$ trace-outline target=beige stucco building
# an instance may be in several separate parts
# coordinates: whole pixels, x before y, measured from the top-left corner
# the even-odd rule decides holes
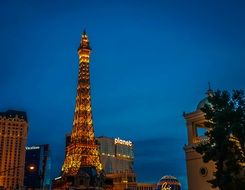
[[[204,106],[205,103],[209,103],[207,101],[207,97],[206,97],[199,103],[195,111],[190,113],[184,113],[184,117],[186,121],[187,130],[188,138],[188,142],[184,147],[186,158],[186,162],[188,182],[188,186],[189,190],[213,190],[215,189],[211,188],[211,184],[206,181],[209,180],[213,178],[213,173],[215,170],[215,166],[213,162],[204,163],[202,159],[202,156],[193,149],[194,148],[192,147],[201,142],[208,140],[206,136],[204,134],[206,130],[204,126],[205,119],[204,114],[200,109]],[[209,94],[211,90],[209,90],[207,94]]]
[[[25,153],[25,149],[27,136],[27,132],[28,126],[26,114],[25,112],[16,111],[12,110],[9,110],[5,112],[0,112],[0,188],[7,190],[19,189],[23,187],[24,177]]]

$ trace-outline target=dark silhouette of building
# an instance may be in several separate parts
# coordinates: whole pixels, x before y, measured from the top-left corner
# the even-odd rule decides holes
[[[24,186],[28,189],[38,189],[47,190],[51,189],[51,181],[50,177],[51,173],[51,154],[50,147],[47,143],[43,145],[38,145],[27,147],[26,148],[26,154],[25,169]]]

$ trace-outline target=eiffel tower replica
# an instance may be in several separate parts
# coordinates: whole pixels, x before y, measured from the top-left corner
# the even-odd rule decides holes
[[[92,117],[91,98],[90,93],[90,81],[89,62],[91,50],[89,43],[88,36],[84,30],[78,51],[79,61],[79,69],[77,91],[75,111],[72,131],[66,146],[66,153],[64,163],[62,167],[62,175],[60,179],[54,182],[54,189],[102,189],[103,183],[103,176],[102,167],[99,156],[98,145],[95,140],[93,124]]]

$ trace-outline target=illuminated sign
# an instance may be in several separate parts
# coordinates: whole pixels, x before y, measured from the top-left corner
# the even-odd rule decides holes
[[[168,182],[164,182],[162,185],[161,190],[171,190],[171,187],[166,183]]]
[[[57,177],[56,176],[55,180],[58,180],[62,178],[61,176]]]
[[[40,147],[38,146],[32,146],[30,147],[26,147],[26,150],[31,150],[40,149]]]
[[[116,138],[114,139],[114,143],[117,144],[126,145],[131,147],[132,146],[132,142],[130,141],[123,140],[118,137],[119,138]]]

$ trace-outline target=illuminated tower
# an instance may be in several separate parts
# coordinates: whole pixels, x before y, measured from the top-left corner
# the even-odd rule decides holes
[[[95,168],[98,173],[102,168],[99,156],[98,146],[95,141],[93,125],[92,118],[91,101],[90,92],[90,82],[89,65],[89,61],[91,49],[89,43],[88,37],[84,30],[78,51],[79,59],[79,69],[77,91],[76,102],[74,118],[73,123],[73,129],[72,129],[70,142],[66,149],[66,154],[64,163],[62,169],[63,175],[68,176],[76,176],[81,168],[92,167],[90,168]]]

